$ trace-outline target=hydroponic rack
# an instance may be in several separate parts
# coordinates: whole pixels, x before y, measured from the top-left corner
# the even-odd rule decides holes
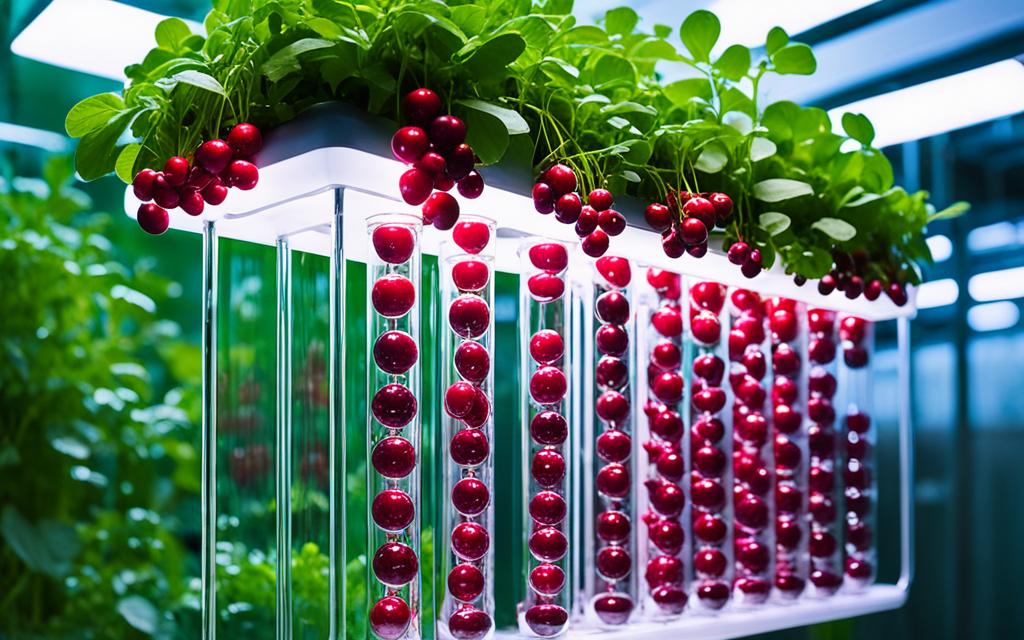
[[[226,472],[218,467],[218,347],[219,304],[218,238],[228,238],[277,247],[276,330],[277,334],[274,473],[277,549],[292,549],[293,523],[289,513],[292,448],[293,359],[289,356],[296,312],[292,288],[293,254],[306,253],[329,257],[329,342],[327,355],[329,433],[325,439],[329,505],[329,637],[345,638],[345,454],[343,445],[345,416],[344,363],[344,352],[369,348],[346,340],[345,262],[369,262],[367,218],[380,213],[419,213],[397,198],[397,180],[406,167],[392,158],[388,143],[394,126],[341,104],[320,104],[298,119],[272,132],[258,158],[261,183],[250,192],[233,192],[226,202],[198,218],[173,213],[171,227],[203,234],[203,554],[203,637],[216,637],[218,537],[217,477]],[[909,416],[909,319],[915,312],[913,290],[910,304],[898,308],[884,297],[874,302],[819,295],[812,283],[799,288],[777,267],[749,281],[714,248],[702,259],[669,260],[659,249],[658,237],[643,224],[640,204],[622,198],[618,206],[631,225],[613,241],[609,254],[630,259],[637,279],[643,267],[670,270],[692,282],[705,280],[798,301],[803,309],[819,307],[877,322],[896,320],[899,352],[899,487],[900,512],[900,575],[895,584],[874,584],[858,593],[843,593],[824,599],[803,598],[793,603],[727,609],[712,616],[687,613],[668,621],[636,615],[622,630],[597,630],[586,624],[581,602],[572,604],[569,637],[597,634],[610,638],[731,638],[893,609],[904,604],[913,575],[911,490],[913,455]],[[518,275],[526,267],[520,254],[525,238],[545,238],[576,246],[574,230],[534,211],[528,192],[532,177],[513,174],[500,168],[483,170],[487,185],[482,196],[472,201],[462,199],[463,213],[482,214],[496,221],[493,269]],[[279,554],[277,561],[277,638],[308,637],[294,625],[290,588],[290,554]],[[579,309],[594,314],[586,293],[572,294],[574,336],[567,339],[566,360],[578,369],[587,369],[594,360]],[[584,374],[571,374],[570,422],[594,423]],[[572,251],[566,289],[593,286],[592,261]],[[569,505],[573,514],[564,525],[573,543],[583,545],[585,520],[593,517],[591,506]],[[449,233],[426,228],[417,236],[418,252],[437,256]],[[583,555],[567,563],[567,588],[583,592],[588,569]],[[589,478],[580,468],[567,473],[568,490],[584,499]],[[577,440],[587,431],[572,423],[576,462],[585,467],[590,448]],[[125,212],[133,216],[139,204],[129,187],[125,197]],[[636,419],[645,389],[640,388],[632,403]],[[499,637],[519,637],[514,628],[492,632]],[[635,367],[647,354],[637,354],[630,364]],[[422,294],[440,299],[440,288]],[[633,510],[633,522],[639,530],[640,513]],[[634,557],[633,573],[641,571]],[[434,637],[428,627],[422,637]]]

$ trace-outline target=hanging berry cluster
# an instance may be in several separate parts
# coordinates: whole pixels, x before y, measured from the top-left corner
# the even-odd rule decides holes
[[[458,202],[449,192],[454,186],[463,197],[471,199],[481,196],[484,186],[483,178],[475,169],[478,159],[470,146],[465,143],[466,125],[459,117],[442,113],[443,105],[437,94],[430,89],[421,88],[408,93],[403,99],[403,111],[409,125],[399,129],[392,138],[391,149],[396,158],[411,166],[400,178],[399,187],[403,200],[410,205],[422,205],[423,222],[441,230],[453,229],[461,211]]]
[[[883,292],[898,306],[904,306],[908,301],[906,286],[894,274],[885,282],[880,278],[868,278],[867,274],[871,266],[868,254],[861,250],[848,252],[835,248],[832,252],[833,266],[829,273],[823,276],[818,283],[818,291],[823,295],[828,295],[837,290],[843,292],[846,297],[852,300],[862,296],[870,301],[877,300]],[[794,277],[795,284],[802,285],[806,279],[799,275]]]
[[[645,219],[650,227],[662,234],[662,249],[669,258],[679,258],[685,253],[697,258],[703,257],[707,253],[710,234],[717,225],[724,227],[733,209],[732,199],[724,193],[692,193],[684,191],[679,192],[669,191],[666,197],[666,203],[652,203],[645,209]]]
[[[262,137],[258,128],[248,123],[234,125],[225,139],[215,139],[204,142],[196,149],[192,162],[181,156],[173,156],[166,161],[162,171],[143,169],[136,174],[132,183],[134,195],[144,203],[138,208],[137,221],[145,232],[155,235],[163,234],[169,226],[168,210],[179,207],[190,216],[200,216],[203,212],[206,204],[219,205],[226,199],[229,186],[249,191],[258,184],[259,172],[250,159],[262,148]]]
[[[610,191],[598,187],[589,192],[586,205],[577,191],[578,183],[576,173],[566,164],[555,164],[548,168],[533,187],[532,193],[535,209],[542,214],[555,213],[555,218],[561,223],[575,226],[575,232],[581,239],[581,247],[586,254],[595,258],[603,256],[608,250],[611,236],[620,235],[626,228],[626,218],[612,207],[614,198]]]

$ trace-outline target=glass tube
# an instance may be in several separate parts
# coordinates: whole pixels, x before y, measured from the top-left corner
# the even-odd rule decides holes
[[[767,301],[768,325],[770,332],[773,380],[772,389],[772,434],[774,467],[776,483],[774,495],[774,536],[775,546],[774,587],[780,600],[793,601],[805,591],[807,577],[807,541],[806,506],[808,445],[804,417],[807,396],[806,383],[804,307],[793,300],[776,297]]]
[[[443,407],[442,413],[443,441],[448,452],[441,464],[443,480],[442,536],[445,551],[440,554],[443,570],[436,575],[447,577],[438,620],[439,637],[478,640],[493,635],[494,600],[493,551],[491,543],[494,523],[492,500],[494,467],[492,457],[494,385],[492,364],[494,360],[494,282],[495,224],[493,220],[465,214],[452,230],[452,239],[442,242],[439,257],[443,316],[441,335]]]
[[[845,506],[844,589],[853,592],[862,591],[875,581],[876,552],[874,544],[876,488],[874,474],[873,454],[876,438],[868,404],[871,391],[871,365],[873,342],[873,324],[861,318],[847,315],[839,320],[839,332],[844,356],[839,371],[839,386],[845,412],[845,464],[843,469]]]
[[[731,324],[728,340],[729,360],[729,381],[733,399],[732,410],[733,437],[732,444],[734,538],[733,542],[734,568],[734,598],[737,605],[745,606],[760,605],[767,601],[771,591],[770,568],[774,550],[771,529],[773,505],[768,498],[772,491],[773,474],[768,461],[770,457],[768,420],[765,415],[768,350],[766,330],[766,305],[757,293],[744,289],[732,289],[729,308]],[[708,453],[710,449],[702,448],[694,453],[694,465],[716,465],[720,457]]]
[[[520,246],[519,302],[520,306],[519,335],[520,370],[524,383],[519,385],[522,449],[528,457],[531,472],[523,475],[522,499],[524,528],[522,542],[526,589],[517,610],[519,633],[533,637],[556,637],[568,630],[570,602],[568,580],[573,550],[561,551],[556,548],[562,539],[572,539],[568,516],[570,504],[569,439],[570,395],[566,393],[567,365],[570,361],[571,337],[569,333],[571,308],[567,286],[568,248],[564,244],[533,237]]]
[[[367,219],[370,248],[367,263],[367,293],[370,297],[367,322],[367,367],[369,399],[367,417],[368,457],[372,462],[367,471],[370,500],[368,526],[369,549],[374,550],[368,569],[369,609],[368,629],[381,640],[418,639],[422,633],[420,617],[420,470],[419,466],[421,375],[419,347],[420,285],[420,220],[409,214],[379,214]]]
[[[691,588],[695,611],[711,613],[722,609],[730,599],[733,569],[732,564],[731,465],[731,420],[725,409],[729,397],[724,382],[727,353],[728,316],[724,312],[727,291],[723,285],[706,281],[688,281],[688,335],[691,340],[685,359],[691,375],[687,398],[689,405],[690,431],[691,476],[690,487],[692,545]],[[672,528],[657,524],[649,528],[649,534],[657,533],[659,537],[672,541],[678,535],[680,547],[683,542],[682,529],[675,533]],[[700,471],[695,462],[699,455],[717,462]]]
[[[685,484],[687,464],[683,443],[685,432],[683,416],[685,390],[683,364],[684,321],[681,306],[682,284],[680,275],[659,269],[645,269],[647,285],[643,290],[642,303],[637,309],[639,346],[647,366],[637,369],[638,387],[647,389],[642,417],[638,417],[637,434],[648,457],[644,471],[645,481],[638,510],[645,521],[670,520],[684,530],[690,516]],[[685,568],[688,556],[687,540],[677,551],[673,546],[665,552],[640,530],[639,546],[647,589],[643,609],[649,619],[666,620],[678,617],[686,608],[688,583]]]
[[[600,627],[618,627],[629,622],[636,607],[636,541],[632,527],[622,535],[610,538],[602,534],[603,524],[611,520],[632,522],[635,511],[634,482],[634,448],[632,428],[633,394],[634,330],[631,290],[632,265],[626,258],[606,256],[594,261],[592,297],[597,328],[594,333],[593,385],[594,420],[592,424],[593,506],[594,518],[591,542],[593,546],[593,572],[588,607],[592,622]],[[626,381],[616,388],[598,375],[605,368],[615,368]],[[612,450],[603,447],[610,439],[618,443]]]
[[[842,583],[840,536],[837,519],[837,506],[840,502],[838,475],[839,470],[838,441],[835,426],[835,410],[833,404],[837,388],[835,312],[823,309],[807,309],[808,341],[806,348],[810,365],[807,380],[807,436],[810,456],[807,477],[809,494],[808,507],[809,528],[806,545],[810,561],[811,594],[817,597],[829,597],[838,590]]]

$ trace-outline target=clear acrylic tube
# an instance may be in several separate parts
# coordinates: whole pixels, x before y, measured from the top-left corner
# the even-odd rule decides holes
[[[563,635],[569,627],[571,559],[575,552],[562,542],[570,540],[570,460],[570,395],[568,387],[571,338],[569,334],[571,309],[567,279],[569,252],[566,244],[532,237],[520,246],[519,313],[519,341],[520,371],[524,383],[519,385],[522,447],[531,472],[523,474],[522,500],[524,529],[522,541],[525,575],[524,600],[517,605],[518,630],[525,636],[550,638]]]
[[[840,465],[835,418],[834,401],[837,389],[836,336],[835,328],[836,314],[829,310],[812,308],[807,310],[808,340],[806,350],[809,366],[807,381],[807,433],[810,459],[807,473],[809,518],[806,547],[810,560],[811,595],[818,597],[828,597],[835,594],[842,583],[840,533],[837,513],[841,498],[838,490]]]
[[[781,601],[792,601],[798,598],[806,588],[808,571],[806,554],[807,542],[806,508],[808,449],[805,419],[807,367],[805,363],[805,308],[794,300],[777,297],[769,300],[767,306],[767,321],[770,334],[772,367],[772,441],[775,478],[773,531],[775,552],[773,580],[775,591]]]
[[[367,374],[369,378],[367,424],[369,464],[367,470],[369,496],[368,542],[373,554],[368,566],[368,629],[381,640],[416,639],[422,637],[420,590],[420,463],[421,381],[419,319],[420,315],[421,223],[417,217],[405,214],[379,214],[367,219],[370,248],[368,258]]]
[[[648,457],[644,472],[645,480],[639,507],[645,521],[653,523],[663,518],[685,530],[690,516],[685,484],[687,476],[686,452],[683,446],[685,431],[683,418],[685,393],[683,362],[684,322],[681,304],[682,284],[680,275],[658,269],[645,269],[647,285],[643,290],[642,303],[637,308],[637,321],[643,367],[637,367],[638,389],[647,389],[642,417],[638,417],[637,434]],[[640,530],[639,548],[646,587],[644,606],[645,617],[658,620],[674,619],[684,612],[687,602],[687,547],[685,542],[678,550],[672,547],[666,553]],[[607,378],[614,372],[605,372]]]
[[[592,454],[593,512],[592,533],[593,560],[587,611],[594,624],[601,627],[619,627],[628,623],[632,617],[637,603],[636,538],[632,525],[635,513],[635,483],[633,423],[634,373],[630,364],[635,363],[634,304],[631,295],[632,265],[626,258],[606,256],[594,261],[593,283],[594,333],[593,390]],[[610,537],[602,533],[610,520],[630,522],[630,526],[624,535]],[[608,367],[618,369],[626,384],[611,385],[597,374]],[[606,446],[610,440],[615,443],[610,449]]]
[[[870,366],[873,355],[873,324],[861,318],[847,315],[840,318],[839,327],[843,358],[839,369],[839,385],[845,422],[845,463],[843,470],[845,508],[844,589],[853,592],[861,591],[874,582],[876,574],[876,551],[874,545],[876,488],[873,452],[876,441],[875,429],[870,413],[871,373]]]
[[[733,570],[732,559],[731,467],[732,441],[731,418],[725,410],[728,399],[725,378],[727,357],[728,316],[725,312],[726,288],[722,285],[707,281],[688,281],[688,335],[691,341],[685,360],[691,376],[687,397],[689,408],[691,477],[690,488],[692,545],[691,582],[691,601],[695,610],[705,613],[721,610],[730,600]],[[702,470],[695,464],[699,456],[711,462]],[[669,529],[656,531],[658,535],[668,540],[673,540]],[[683,545],[683,531],[678,531],[679,545]]]
[[[443,306],[442,336],[443,442],[447,448],[442,467],[444,494],[442,512],[442,570],[437,576],[446,576],[443,601],[438,618],[439,637],[478,640],[492,636],[494,627],[493,512],[494,467],[491,446],[493,439],[494,282],[495,224],[492,219],[463,214],[453,230],[452,240],[442,241],[439,260]]]
[[[770,498],[774,476],[769,461],[769,425],[765,410],[768,394],[768,344],[766,332],[766,306],[757,293],[744,289],[732,289],[729,307],[731,327],[728,339],[729,361],[729,385],[732,391],[733,452],[732,457],[733,481],[732,487],[734,526],[733,554],[734,558],[734,601],[739,606],[760,605],[767,601],[771,591],[770,569],[774,552],[771,527],[773,506]],[[717,456],[709,457],[705,448],[694,454],[695,467],[718,461]]]

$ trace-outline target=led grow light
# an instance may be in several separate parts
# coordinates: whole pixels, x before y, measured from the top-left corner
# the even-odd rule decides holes
[[[980,273],[971,277],[968,282],[968,290],[972,299],[979,302],[985,302],[1024,297],[1024,267],[1012,268]]]
[[[959,288],[955,279],[949,278],[927,282],[921,285],[918,290],[918,294],[917,305],[919,309],[934,308],[955,304],[959,296]]]
[[[52,153],[65,153],[71,149],[71,141],[65,136],[55,132],[0,121],[0,142],[5,142],[36,147]]]

